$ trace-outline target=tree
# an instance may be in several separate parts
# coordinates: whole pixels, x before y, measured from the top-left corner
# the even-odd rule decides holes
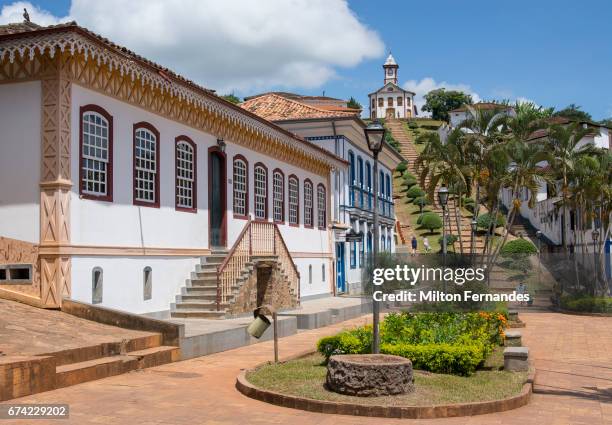
[[[220,96],[225,100],[230,102],[234,104],[237,104],[241,102],[240,98],[234,95],[234,93],[229,94]]]
[[[351,96],[347,103],[347,107],[350,108],[362,110],[363,109],[361,104],[353,97]]]
[[[592,121],[592,116],[588,113],[582,110],[580,106],[572,103],[563,109],[554,113],[553,116],[564,117],[572,120],[581,121]]]
[[[600,121],[599,120],[599,124],[607,127],[611,127],[612,129],[612,117],[610,118],[604,119]]]
[[[449,121],[449,111],[460,107],[465,104],[472,104],[473,100],[471,96],[460,91],[453,90],[447,91],[443,88],[433,90],[425,95],[425,103],[421,109],[424,111],[432,113],[432,118],[438,120]]]
[[[592,128],[584,128],[578,123],[573,123],[567,126],[553,125],[549,130],[549,136],[547,142],[547,149],[551,157],[551,163],[552,169],[556,171],[558,176],[562,182],[562,197],[563,217],[568,217],[567,210],[569,194],[569,180],[580,157],[587,155],[593,154],[595,150],[593,145],[587,144],[578,149],[578,143],[586,136],[594,134]],[[562,237],[564,250],[568,255],[568,250],[566,230],[567,219],[562,228]]]
[[[421,221],[421,227],[428,229],[431,234],[433,234],[435,230],[442,228],[442,220],[438,214],[431,212],[423,214]]]

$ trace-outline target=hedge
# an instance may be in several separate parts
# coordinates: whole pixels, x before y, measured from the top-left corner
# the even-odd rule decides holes
[[[410,188],[416,185],[417,183],[417,182],[416,178],[412,177],[410,178],[406,178],[402,183],[403,186]]]
[[[425,193],[421,187],[417,185],[413,185],[407,192],[407,197],[410,198],[415,198],[420,197],[425,195]]]
[[[420,207],[423,207],[430,204],[430,203],[429,199],[425,196],[420,196],[413,199],[413,204],[414,204]]]
[[[568,310],[580,312],[603,313],[612,313],[612,297],[575,296],[568,295],[561,297],[560,303],[562,308]]]
[[[505,256],[516,254],[533,254],[537,253],[537,249],[534,244],[530,241],[526,239],[521,238],[506,242],[501,249],[500,254]]]
[[[457,235],[449,234],[450,235],[446,235],[447,246],[451,246],[456,242],[458,241],[458,237]],[[443,246],[443,236],[441,236],[438,238],[438,242],[440,246]]]
[[[400,356],[410,359],[414,368],[431,372],[453,374],[468,376],[474,373],[477,367],[484,362],[486,353],[484,344],[478,341],[475,341],[468,345],[446,344],[428,344],[424,345],[402,344],[381,344],[381,353]]]
[[[490,213],[486,213],[479,215],[477,221],[477,227],[480,228],[485,229],[489,229],[493,223],[491,217]],[[499,214],[497,216],[496,226],[494,227],[500,227],[505,225],[505,218],[503,215]]]
[[[423,214],[421,220],[420,225],[428,230],[433,233],[433,231],[442,227],[442,220],[438,214],[431,212]]]

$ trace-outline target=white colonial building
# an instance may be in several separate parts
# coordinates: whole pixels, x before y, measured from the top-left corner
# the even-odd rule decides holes
[[[333,198],[331,211],[332,227],[334,236],[336,293],[359,293],[362,286],[362,281],[367,258],[373,248],[373,219],[374,197],[378,195],[379,217],[380,251],[395,252],[395,218],[393,204],[393,171],[402,160],[401,155],[386,143],[379,157],[379,167],[378,188],[374,188],[373,157],[368,148],[364,133],[365,124],[354,112],[332,111],[297,101],[295,96],[291,97],[268,93],[251,97],[240,106],[246,109],[276,123],[282,127],[314,143],[349,162],[348,171],[339,168],[332,173]],[[347,241],[347,233],[363,235],[359,241]]]
[[[332,273],[334,254],[331,208],[334,204],[331,171],[347,169],[347,162],[327,150],[222,99],[186,79],[72,23],[45,28],[26,22],[0,26],[0,275],[0,296],[44,307],[60,307],[63,297],[137,313],[153,313],[183,317],[214,317],[244,313],[272,294],[280,307],[297,304],[300,298],[333,293]],[[283,286],[260,294],[260,265],[279,279]]]
[[[398,72],[399,66],[390,53],[383,66],[384,74],[384,84],[381,88],[374,92],[369,94],[369,99],[370,119],[385,118],[383,119],[405,118],[409,118],[416,115],[416,110],[413,99],[416,93],[401,88],[398,84]]]

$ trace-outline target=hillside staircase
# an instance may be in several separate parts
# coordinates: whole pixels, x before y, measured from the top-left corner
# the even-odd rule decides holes
[[[299,300],[299,273],[277,225],[269,222],[257,222],[249,220],[230,250],[213,250],[209,256],[203,257],[179,294],[176,298],[176,303],[171,306],[171,318],[199,318],[220,319],[230,317],[236,313],[238,308],[237,303],[240,290],[256,271],[258,263],[274,264],[280,271],[281,279],[289,285],[291,296]]]
[[[399,143],[402,155],[408,163],[408,170],[418,178],[420,177],[420,170],[415,166],[418,155],[410,136],[407,130],[405,121],[395,120],[386,120],[385,125],[389,130],[396,141]],[[448,215],[447,224],[450,234],[458,236],[460,232],[465,252],[468,253],[471,245],[471,215],[467,214],[462,211],[457,211],[459,207],[453,198],[449,196],[448,207]],[[412,231],[408,217],[398,214],[398,219],[400,223],[399,228],[408,243],[410,239],[409,234]],[[483,251],[485,242],[485,238],[480,235],[476,235],[474,242],[474,250],[477,254]],[[432,204],[426,208],[436,213],[441,217],[443,213],[442,207],[438,204],[437,191]],[[402,200],[405,199],[405,193],[400,192],[401,187],[395,187],[396,193],[394,198]],[[455,219],[456,211],[460,218],[460,230]],[[459,249],[459,240],[455,244],[455,248]],[[426,178],[425,184],[429,184],[429,178]]]

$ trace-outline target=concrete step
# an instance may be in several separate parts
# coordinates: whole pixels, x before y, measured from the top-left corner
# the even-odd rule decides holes
[[[196,286],[197,287],[183,287],[181,293],[183,295],[215,295],[216,297],[217,291],[216,286],[213,288],[204,287],[200,287]]]
[[[210,301],[208,302],[216,301],[217,293],[211,294],[189,293],[191,294],[185,294],[177,296],[177,304],[180,303],[196,301]],[[233,296],[227,296],[230,297],[233,299]]]
[[[222,310],[220,311],[215,311],[193,310],[178,310],[171,312],[171,317],[176,318],[198,318],[219,319],[225,317],[226,312]]]
[[[212,310],[217,310],[217,305],[216,301],[210,301],[192,301],[176,303],[174,311],[191,310],[203,310],[207,311]],[[229,303],[221,303],[220,306],[221,308],[225,308],[229,306]]]
[[[56,367],[56,388],[61,388],[81,383],[104,378],[121,374],[134,370],[147,368],[179,360],[180,354],[180,348],[171,346],[158,346],[111,356],[64,365]]]

